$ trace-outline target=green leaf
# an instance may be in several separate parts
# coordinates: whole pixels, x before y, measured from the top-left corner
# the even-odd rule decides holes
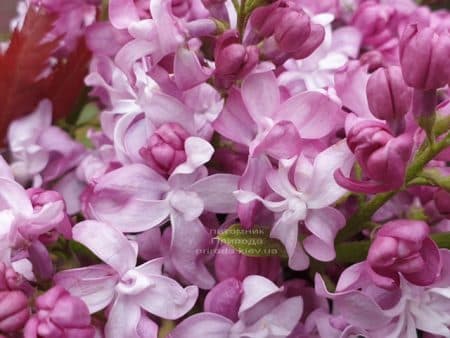
[[[99,109],[95,103],[87,103],[83,108],[79,115],[76,125],[79,126],[87,124],[96,124],[98,123],[98,119]]]
[[[256,257],[266,257],[275,256],[283,258],[287,258],[288,256],[282,243],[278,240],[270,238],[270,230],[265,228],[256,226],[250,229],[243,229],[240,224],[235,224],[217,236],[220,241],[226,244],[245,256]]]
[[[443,232],[441,233],[437,233],[433,234],[432,233],[430,237],[435,241],[438,246],[438,247],[443,248],[450,249],[450,232]]]

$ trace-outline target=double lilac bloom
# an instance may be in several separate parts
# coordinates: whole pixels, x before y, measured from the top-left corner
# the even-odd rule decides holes
[[[71,292],[71,294],[80,298],[86,303],[90,313],[94,313],[101,310],[110,305],[108,320],[104,330],[107,337],[139,337],[137,330],[142,310],[163,318],[172,319],[179,318],[192,308],[198,296],[198,289],[195,285],[183,288],[174,280],[161,274],[163,259],[151,260],[137,267],[137,247],[119,231],[110,225],[94,221],[85,221],[76,225],[73,229],[74,239],[87,247],[105,263],[61,272],[55,276],[55,282]]]

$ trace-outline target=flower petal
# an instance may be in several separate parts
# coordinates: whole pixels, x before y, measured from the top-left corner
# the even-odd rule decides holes
[[[137,327],[141,316],[141,311],[138,304],[133,298],[122,295],[118,295],[109,313],[107,322],[105,326],[105,336],[109,338],[140,338],[137,331]]]
[[[237,205],[237,201],[233,193],[237,188],[239,177],[240,176],[227,174],[215,174],[199,180],[189,187],[190,191],[196,192],[203,200],[205,210],[215,213],[232,213],[236,212]]]
[[[105,264],[101,264],[82,268],[67,270],[57,273],[54,277],[55,284],[60,285],[70,292],[73,295],[82,299],[88,307],[91,314],[99,311],[103,309],[112,302],[115,294],[114,288],[118,281],[119,277],[115,271]]]
[[[89,220],[76,224],[73,229],[73,239],[81,243],[91,250],[94,254],[107,264],[113,268],[121,275],[135,267],[137,259],[137,254],[130,242],[127,239],[120,231],[111,226],[104,223],[90,220]]]
[[[196,338],[200,337],[217,338],[221,338],[228,337],[231,328],[233,324],[230,320],[220,315],[212,313],[201,313],[189,317],[178,325],[169,335],[169,338]]]
[[[316,210],[310,210],[305,221],[306,228],[313,234],[303,240],[303,246],[308,253],[315,258],[321,261],[332,261],[336,256],[334,246],[334,242],[337,232],[345,226],[345,218],[340,211],[330,207]]]
[[[169,203],[162,198],[169,188],[166,180],[147,166],[140,164],[133,164],[112,171],[102,176],[94,187],[92,194],[87,199],[87,204],[89,208],[89,212],[97,219],[113,225],[117,228],[124,232],[139,232],[144,231],[159,225],[166,220],[169,214]]]
[[[241,91],[243,100],[250,115],[257,123],[266,117],[273,117],[280,103],[280,94],[276,78],[273,72],[269,71],[270,72],[264,72],[251,74],[244,79]]]
[[[137,295],[134,301],[139,303],[145,310],[159,317],[167,319],[177,319],[187,313],[192,308],[196,301],[198,296],[198,286],[190,286],[183,288],[174,280],[165,276],[152,275],[148,278],[152,284],[152,285]]]

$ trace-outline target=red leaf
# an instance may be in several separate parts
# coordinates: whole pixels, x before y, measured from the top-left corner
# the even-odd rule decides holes
[[[26,15],[23,26],[21,30],[16,29],[13,33],[9,47],[3,55],[0,55],[0,144],[3,143],[7,129],[11,121],[33,111],[38,102],[43,98],[46,91],[47,83],[47,79],[40,79],[43,73],[49,66],[50,57],[57,47],[59,43],[59,39],[44,42],[44,39],[52,29],[55,20],[55,16],[37,8],[30,7]]]
[[[68,116],[75,107],[85,87],[84,84],[84,79],[88,72],[88,66],[91,58],[91,54],[86,45],[84,38],[80,38],[76,49],[69,55],[67,59],[61,61],[53,72],[50,77],[50,83],[46,97],[52,101],[53,105],[53,118],[56,120]]]

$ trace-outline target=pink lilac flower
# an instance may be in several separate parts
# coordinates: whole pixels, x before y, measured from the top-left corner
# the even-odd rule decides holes
[[[50,277],[53,272],[53,268],[49,254],[44,244],[41,236],[45,235],[54,230],[59,231],[69,237],[71,230],[67,223],[64,201],[59,198],[39,201],[35,199],[34,203],[24,188],[14,181],[6,178],[0,178],[0,216],[2,227],[0,237],[0,256],[4,262],[12,262],[24,259],[29,259],[33,264],[35,273],[44,278]]]
[[[240,190],[235,193],[240,203],[247,203],[256,200],[262,202],[264,206],[278,215],[277,219],[271,231],[271,237],[278,239],[283,243],[289,256],[289,265],[292,269],[301,270],[306,269],[309,265],[309,259],[304,250],[317,259],[324,261],[333,260],[335,256],[334,247],[334,238],[337,232],[344,226],[345,218],[340,212],[331,206],[335,202],[344,194],[345,190],[338,186],[333,177],[333,171],[339,168],[347,172],[351,169],[353,155],[342,141],[319,153],[313,162],[302,154],[298,157],[280,161],[278,170],[273,170],[266,175],[267,182],[275,195],[270,199],[263,199],[253,192]],[[308,233],[302,244],[298,240],[300,230],[298,222],[304,222]]]
[[[315,280],[316,292],[320,295],[332,299],[334,306],[333,319],[341,315],[341,331],[353,328],[358,329],[361,334],[372,337],[416,337],[416,329],[439,336],[449,336],[450,317],[445,313],[450,303],[447,291],[448,287],[449,269],[448,264],[450,256],[448,250],[441,249],[440,254],[443,260],[443,264],[439,279],[431,285],[426,287],[416,286],[401,278],[399,289],[392,291],[381,289],[373,284],[366,271],[366,262],[358,263],[346,269],[340,276],[335,293],[328,292],[321,277],[317,275]]]
[[[157,173],[147,166],[139,164],[129,165],[113,171],[99,178],[86,200],[85,213],[98,220],[109,222],[124,232],[140,232],[159,226],[170,220],[172,229],[171,246],[172,259],[178,272],[187,279],[204,288],[209,288],[214,284],[214,280],[210,273],[202,263],[201,249],[207,249],[210,244],[211,236],[205,228],[199,218],[204,212],[225,213],[235,212],[237,202],[232,193],[237,187],[237,176],[226,174],[216,174],[207,176],[206,168],[202,166],[203,162],[207,162],[212,153],[203,152],[203,158],[196,156],[197,163],[189,163],[181,164],[168,180]],[[189,146],[194,149],[198,146],[193,139]],[[191,236],[191,240],[187,243],[184,236]]]
[[[261,154],[267,154],[276,158],[288,158],[297,154],[302,144],[302,139],[318,139],[327,135],[334,130],[336,126],[342,119],[339,105],[328,96],[322,93],[313,91],[300,93],[282,102],[277,80],[272,72],[263,72],[249,75],[243,82],[241,91],[232,88],[223,110],[214,124],[214,128],[220,133],[231,140],[249,147],[250,156],[257,156]]]
[[[81,144],[75,141],[61,129],[52,125],[52,109],[51,102],[43,99],[33,113],[12,122],[8,131],[8,142],[13,160],[11,166],[14,173],[18,181],[25,184],[30,180],[34,181],[34,185],[39,185],[56,179],[60,177],[78,164],[84,154],[85,150]]]
[[[303,302],[301,297],[293,297],[287,298],[283,293],[283,288],[280,288],[268,280],[260,276],[254,275],[247,277],[242,283],[241,287],[237,284],[232,283],[216,287],[225,288],[224,292],[237,293],[236,296],[239,297],[239,292],[236,288],[242,288],[242,294],[239,308],[237,309],[238,320],[234,321],[220,314],[209,312],[200,313],[192,316],[181,322],[169,336],[171,338],[192,338],[204,335],[211,338],[238,337],[244,338],[250,336],[269,338],[277,336],[286,337],[292,332],[302,313]],[[217,293],[217,295],[211,294],[211,297],[223,297],[224,293]],[[216,293],[215,288],[209,292]],[[210,309],[217,309],[209,305]]]
[[[78,297],[86,303],[90,313],[95,313],[109,305],[111,306],[105,331],[107,337],[137,337],[137,327],[141,314],[141,309],[163,318],[172,319],[179,318],[192,308],[198,296],[198,289],[195,285],[183,288],[174,280],[162,274],[162,259],[154,259],[136,267],[137,251],[135,245],[131,242],[120,232],[113,227],[104,223],[93,221],[85,221],[76,225],[73,230],[73,238],[87,247],[105,263],[61,272],[55,276],[55,283],[65,288],[74,296]]]

